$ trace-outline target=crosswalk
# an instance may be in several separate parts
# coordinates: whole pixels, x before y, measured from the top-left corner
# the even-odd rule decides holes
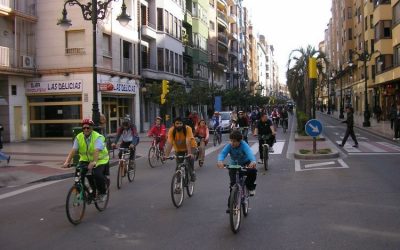
[[[363,137],[356,133],[356,135],[358,142],[358,147],[353,147],[354,143],[350,137],[345,144],[342,149],[350,155],[372,155],[399,154],[400,156],[400,144],[395,142],[391,143],[386,141],[373,141],[365,137]],[[340,140],[336,140],[336,144],[341,144],[343,138],[343,134],[336,133],[334,134],[340,138]]]

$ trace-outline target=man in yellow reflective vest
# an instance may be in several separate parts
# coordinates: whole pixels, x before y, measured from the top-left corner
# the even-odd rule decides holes
[[[108,151],[106,147],[105,140],[104,136],[100,134],[93,130],[94,122],[90,119],[84,119],[82,122],[82,128],[83,132],[79,133],[74,140],[73,146],[63,166],[64,168],[69,167],[71,161],[76,153],[78,152],[79,156],[79,165],[88,165],[89,170],[93,169],[92,172],[95,182],[95,186],[99,193],[99,198],[103,198],[106,193],[106,180],[105,173],[108,172],[109,164],[109,156]]]

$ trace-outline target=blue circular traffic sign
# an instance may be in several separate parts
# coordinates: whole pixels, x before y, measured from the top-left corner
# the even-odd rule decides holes
[[[308,121],[305,126],[305,130],[306,134],[312,137],[316,137],[320,135],[322,132],[322,124],[319,120],[313,119],[312,119]]]

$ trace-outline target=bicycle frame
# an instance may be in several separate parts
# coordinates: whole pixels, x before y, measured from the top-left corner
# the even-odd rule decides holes
[[[84,199],[86,203],[87,202],[94,199],[96,190],[92,186],[90,182],[89,178],[93,178],[91,171],[92,170],[87,169],[88,165],[78,165],[76,167],[74,180],[74,184],[80,192],[80,199]],[[85,191],[88,195],[84,195]],[[87,187],[86,185],[86,180],[88,185]]]

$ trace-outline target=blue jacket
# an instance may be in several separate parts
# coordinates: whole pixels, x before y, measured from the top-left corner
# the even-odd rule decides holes
[[[231,160],[230,159],[230,164],[235,164],[242,165],[242,166],[249,162],[255,162],[256,160],[255,156],[252,151],[248,144],[242,140],[239,147],[235,148],[234,149],[230,143],[228,143],[218,155],[218,161],[222,161],[226,158],[228,154],[230,154]]]

